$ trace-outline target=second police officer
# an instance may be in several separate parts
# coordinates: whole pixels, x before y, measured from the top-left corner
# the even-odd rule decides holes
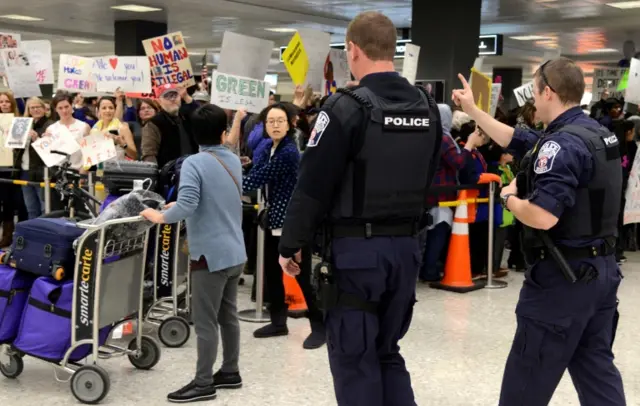
[[[580,106],[585,87],[583,71],[572,61],[564,57],[544,63],[534,75],[534,98],[538,117],[547,127],[542,134],[530,130],[514,129],[498,122],[475,106],[472,91],[463,76],[459,75],[465,89],[454,91],[453,98],[493,140],[521,158],[529,150],[528,164],[519,178],[503,188],[501,194],[503,204],[525,226],[524,237],[525,256],[529,265],[516,309],[518,326],[505,369],[500,400],[502,406],[524,405],[531,406],[547,405],[564,373],[568,369],[582,405],[622,406],[626,404],[621,376],[613,361],[612,345],[617,304],[617,291],[622,278],[614,254],[621,194],[622,177],[618,142],[615,136],[584,114]]]
[[[366,12],[357,16],[348,26],[345,43],[350,70],[359,81],[359,87],[339,92],[327,100],[318,117],[301,163],[298,184],[288,207],[280,244],[281,264],[286,273],[295,274],[301,271],[293,259],[300,249],[311,242],[317,228],[323,223],[331,248],[325,247],[323,258],[330,267],[334,286],[334,306],[327,306],[326,322],[329,357],[338,405],[416,405],[410,378],[397,342],[406,334],[410,324],[415,300],[415,290],[421,255],[417,237],[420,217],[424,213],[425,197],[436,170],[442,132],[438,109],[434,101],[395,72],[393,61],[396,51],[396,29],[390,19],[378,12]]]

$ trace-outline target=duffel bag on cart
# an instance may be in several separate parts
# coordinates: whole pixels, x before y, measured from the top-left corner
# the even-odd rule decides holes
[[[24,310],[17,336],[13,344],[14,348],[26,354],[51,362],[61,362],[71,346],[72,307],[73,293],[74,288],[73,281],[56,281],[49,277],[39,277],[34,283],[31,289],[27,304]],[[90,345],[82,345],[73,351],[69,359],[71,361],[78,361],[85,358],[91,353],[92,349]],[[99,333],[99,344],[104,345],[110,333],[111,325],[101,329]]]
[[[26,302],[32,285],[35,279],[34,275],[24,273],[5,265],[0,265],[0,344],[12,342],[16,337]]]
[[[148,182],[144,184],[145,189],[151,190],[155,189],[158,177],[158,169],[157,164],[146,162],[119,160],[115,161],[111,160],[104,163],[104,170],[102,180],[105,185],[111,194],[123,194],[134,190],[133,184],[135,180],[139,180],[143,181],[149,179],[151,184]]]
[[[74,222],[64,219],[37,218],[17,223],[11,248],[3,262],[22,271],[32,273],[39,276],[50,276],[57,280],[61,280],[66,277],[73,277],[73,273],[75,258],[74,241],[84,233],[84,229],[78,227]]]

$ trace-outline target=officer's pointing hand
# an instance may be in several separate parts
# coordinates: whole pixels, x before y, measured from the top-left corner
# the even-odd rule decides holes
[[[469,113],[475,106],[475,102],[474,98],[473,93],[469,84],[465,78],[462,74],[458,74],[458,77],[461,82],[463,86],[463,89],[456,89],[453,91],[452,98],[456,105],[462,107],[463,111]]]

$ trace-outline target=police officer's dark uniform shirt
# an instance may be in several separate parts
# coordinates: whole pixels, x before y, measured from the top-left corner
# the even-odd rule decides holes
[[[542,208],[559,218],[576,204],[576,189],[587,186],[592,178],[594,163],[592,156],[586,145],[578,136],[564,132],[556,132],[566,125],[571,124],[589,128],[600,128],[599,123],[585,115],[580,107],[574,107],[564,112],[553,121],[542,134],[532,130],[520,128],[515,129],[514,136],[507,149],[515,156],[519,158],[523,157],[527,151],[534,148],[542,136],[543,138],[537,147],[540,152],[534,163],[534,189],[529,201]],[[598,243],[597,240],[584,239],[569,241],[555,241],[563,245],[580,247]]]
[[[297,186],[288,207],[282,236],[280,242],[280,253],[286,258],[291,258],[300,249],[311,241],[315,231],[331,207],[343,177],[359,131],[364,124],[365,112],[357,103],[348,96],[337,94],[330,97],[324,105],[317,119],[302,159]],[[395,72],[369,74],[360,80],[360,85],[369,88],[374,94],[389,100],[407,101],[411,99],[417,101],[421,99],[420,91]]]

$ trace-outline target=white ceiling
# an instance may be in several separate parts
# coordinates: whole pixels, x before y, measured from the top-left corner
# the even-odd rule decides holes
[[[398,27],[411,27],[411,0],[182,0],[178,1],[158,0],[123,1],[117,0],[17,0],[0,2],[0,15],[17,14],[45,18],[37,22],[20,22],[0,19],[0,31],[19,32],[26,39],[51,39],[53,48],[54,62],[59,53],[95,56],[113,53],[114,21],[120,19],[146,19],[162,21],[167,18],[170,31],[183,31],[190,53],[219,48],[225,30],[273,40],[277,46],[286,45],[292,34],[269,32],[266,28],[282,27],[297,28],[306,27],[332,32],[334,41],[342,41],[348,21],[360,12],[369,9],[381,10],[391,17]],[[483,0],[481,32],[485,34],[505,34],[504,57],[486,58],[483,70],[490,71],[493,66],[523,66],[526,77],[548,52],[558,48],[563,54],[580,61],[588,73],[595,67],[613,64],[622,57],[622,43],[627,39],[635,40],[640,48],[640,10],[621,10],[604,5],[617,0]],[[149,13],[138,13],[114,11],[109,6],[133,3],[159,7],[164,11]],[[515,41],[510,36],[540,35],[551,39],[546,41]],[[283,71],[283,66],[277,62],[278,53],[274,50],[272,71]],[[68,39],[92,40],[94,44],[84,45],[68,43]],[[617,48],[617,53],[591,53],[592,49]],[[193,61],[197,66],[202,57],[195,55]],[[434,21],[433,16],[425,16],[425,20]]]

